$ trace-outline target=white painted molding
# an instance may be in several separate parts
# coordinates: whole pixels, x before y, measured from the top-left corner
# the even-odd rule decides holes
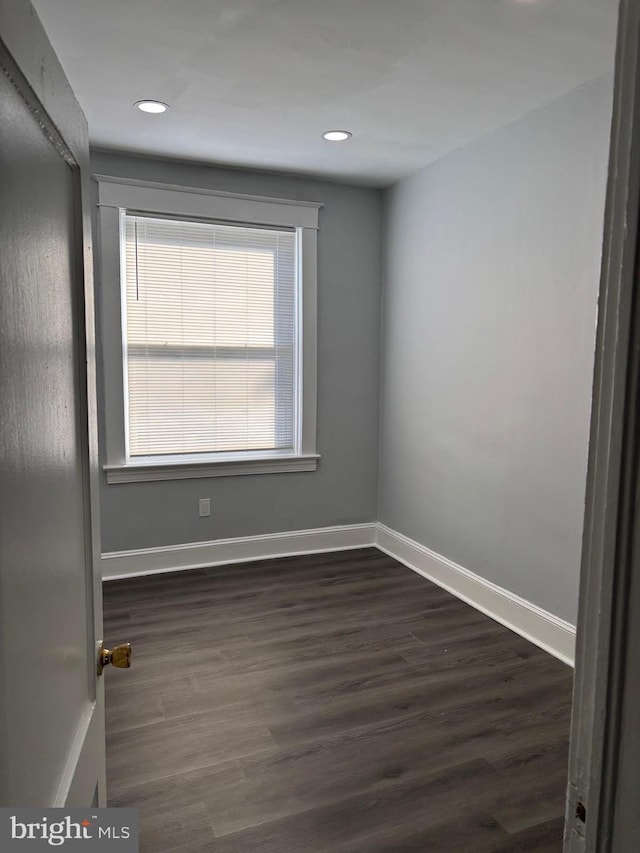
[[[372,523],[337,526],[227,539],[129,551],[106,553],[102,555],[102,574],[105,581],[122,578],[207,567],[223,564],[239,563],[263,559],[344,550],[375,546],[376,524]]]
[[[152,464],[134,463],[127,465],[103,465],[108,484],[117,483],[142,482],[181,479],[186,479],[288,472],[315,471],[320,458],[318,454],[277,456],[258,458],[230,459],[226,461],[213,461],[189,464],[179,463]]]
[[[319,210],[323,203],[240,194],[202,188],[195,188],[101,175],[93,175],[94,179],[98,184],[98,203],[100,207],[111,207],[151,213],[198,217],[264,225],[318,229]]]
[[[422,545],[378,522],[375,545],[381,550],[424,577],[438,585],[569,665],[574,666],[576,627],[513,593],[492,583]]]
[[[104,581],[123,578],[283,557],[343,550],[374,546],[411,569],[566,663],[573,666],[575,650],[575,630],[574,626],[513,593],[489,581],[382,524],[372,523],[337,526],[210,541],[102,554],[102,568]]]

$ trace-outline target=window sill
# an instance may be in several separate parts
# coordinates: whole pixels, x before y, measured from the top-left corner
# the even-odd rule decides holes
[[[186,463],[181,462],[156,464],[134,463],[126,465],[103,465],[108,484],[184,479],[275,473],[284,473],[316,470],[319,454],[299,456],[285,456]]]

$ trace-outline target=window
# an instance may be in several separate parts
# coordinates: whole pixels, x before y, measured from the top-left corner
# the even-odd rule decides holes
[[[99,177],[103,357],[107,419],[107,480],[111,482],[316,469],[317,457],[315,446],[315,333],[317,204],[206,192],[138,182],[130,183]]]
[[[157,218],[123,213],[121,218],[123,242],[123,296],[127,454],[129,458],[252,451],[296,451],[297,322],[296,232]]]

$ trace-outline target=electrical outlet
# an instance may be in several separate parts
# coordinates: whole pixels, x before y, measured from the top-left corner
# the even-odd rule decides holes
[[[199,517],[207,517],[211,515],[211,503],[210,498],[203,498],[199,500]]]

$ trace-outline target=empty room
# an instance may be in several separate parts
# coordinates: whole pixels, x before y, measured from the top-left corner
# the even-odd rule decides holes
[[[567,806],[571,717],[616,57],[618,0],[164,0],[0,0],[3,239],[3,399],[8,400],[2,522],[2,619],[11,654],[4,652],[2,805],[138,809],[140,850],[146,853],[559,853],[582,804]]]

